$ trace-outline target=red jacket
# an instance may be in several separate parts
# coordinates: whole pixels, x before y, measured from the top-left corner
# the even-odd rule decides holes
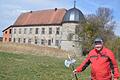
[[[81,72],[86,69],[86,68],[90,63],[91,65],[91,74],[92,80],[112,80],[111,77],[112,77],[111,73],[115,74],[114,75],[114,78],[119,78],[119,73],[118,66],[113,53],[112,51],[104,47],[103,48],[99,53],[95,50],[96,49],[91,50],[87,57],[80,66],[76,68],[77,72]]]

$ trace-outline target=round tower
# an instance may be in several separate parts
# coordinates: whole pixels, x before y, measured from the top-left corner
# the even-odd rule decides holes
[[[76,30],[76,26],[80,24],[80,22],[85,20],[83,13],[78,9],[75,7],[75,6],[74,4],[74,8],[72,8],[66,11],[66,12],[63,19],[62,26],[62,34],[61,43],[61,47],[63,50],[70,51],[71,53],[71,51],[75,53],[80,53],[81,51],[81,47],[80,42],[78,38],[78,35],[76,35],[76,31],[74,30]]]

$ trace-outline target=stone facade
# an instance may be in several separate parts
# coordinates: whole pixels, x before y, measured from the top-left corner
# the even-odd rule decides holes
[[[81,11],[78,9],[74,7],[74,8],[68,10],[68,11],[65,9],[55,9],[36,11],[31,11],[26,13],[22,13],[18,18],[14,24],[7,28],[8,29],[3,30],[3,33],[8,32],[10,28],[11,32],[10,34],[5,34],[3,37],[3,42],[7,42],[7,40],[5,41],[6,38],[12,40],[10,41],[16,43],[31,44],[43,46],[47,46],[50,47],[59,48],[73,53],[77,53],[77,54],[81,53],[82,46],[77,34],[75,34],[76,32],[76,26],[82,21],[84,17]]]
[[[34,44],[42,46],[54,47],[55,48],[60,48],[64,50],[68,51],[72,52],[71,51],[76,53],[80,53],[80,47],[79,43],[80,43],[77,38],[77,36],[75,39],[75,29],[77,24],[78,26],[78,23],[63,23],[63,24],[58,26],[52,25],[54,26],[50,25],[52,26],[36,26],[32,27],[34,26],[24,27],[26,26],[22,27],[13,27],[12,36],[12,42],[19,43],[30,44]]]
[[[81,46],[80,42],[78,38],[78,35],[75,34],[75,30],[77,25],[79,24],[77,23],[65,23],[61,26],[63,26],[62,29],[62,36],[61,45],[61,49],[65,49],[64,50],[76,53],[81,53]]]
[[[28,27],[15,27],[13,28],[12,37],[12,42],[20,43],[24,43],[35,44],[45,46],[55,47],[59,47],[60,43],[61,35],[61,26],[33,26],[35,27],[30,26]]]

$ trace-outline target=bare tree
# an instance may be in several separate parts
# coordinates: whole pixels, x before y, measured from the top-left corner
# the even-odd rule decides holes
[[[107,40],[111,40],[114,39],[115,35],[114,36],[114,31],[113,31],[116,25],[114,24],[116,24],[114,20],[113,22],[112,10],[108,8],[105,8],[101,7],[103,8],[98,8],[96,12],[96,14],[90,14],[86,16],[86,21],[84,22],[80,22],[80,24],[77,28],[77,30],[81,30],[76,32],[79,32],[77,33],[81,38],[82,36],[83,42],[83,46],[84,44],[83,48],[85,47],[91,49],[92,47],[93,41],[96,36],[102,36],[107,43],[105,44],[107,44],[111,43]]]

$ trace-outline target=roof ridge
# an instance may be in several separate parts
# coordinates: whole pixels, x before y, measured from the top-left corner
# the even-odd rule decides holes
[[[54,12],[56,8],[52,9],[48,9],[40,10],[32,11],[32,10],[28,12],[23,12],[25,13],[29,13],[36,12],[49,11],[53,11],[54,9]],[[57,10],[67,10],[64,8],[57,8]]]
[[[54,8],[56,9],[49,9],[37,11],[33,11],[22,13],[21,14],[17,19],[13,25],[22,25],[37,24],[56,24],[61,23],[64,16],[66,12],[66,9],[64,8],[59,8],[61,9]]]

